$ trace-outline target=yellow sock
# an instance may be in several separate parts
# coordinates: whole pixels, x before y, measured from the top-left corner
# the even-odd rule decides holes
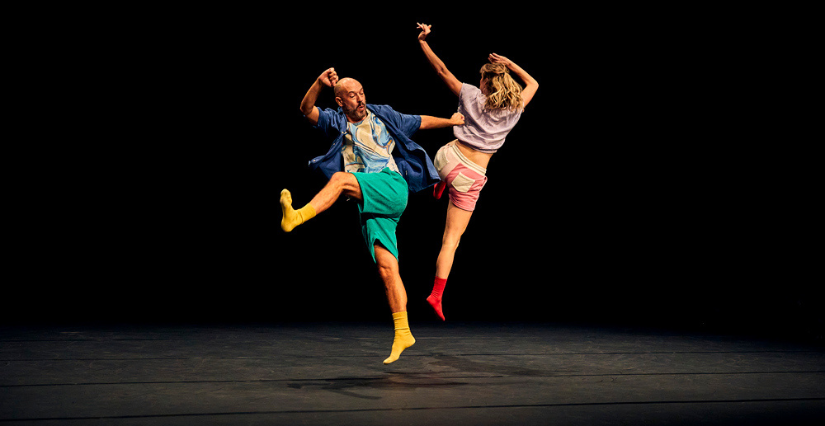
[[[281,223],[281,228],[286,232],[290,232],[297,226],[314,217],[316,214],[315,210],[311,204],[308,204],[300,209],[296,210],[292,209],[292,200],[290,192],[285,188],[281,193],[280,200],[283,216]]]
[[[389,364],[397,360],[405,349],[411,346],[416,342],[410,331],[407,311],[394,313],[392,314],[395,327],[395,335],[391,355],[382,362],[385,364]]]

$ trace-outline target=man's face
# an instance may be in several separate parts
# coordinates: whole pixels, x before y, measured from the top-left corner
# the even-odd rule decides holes
[[[337,94],[336,99],[339,106],[341,106],[349,121],[354,123],[362,120],[367,116],[365,97],[363,87],[356,80],[352,80],[345,83],[342,90]]]

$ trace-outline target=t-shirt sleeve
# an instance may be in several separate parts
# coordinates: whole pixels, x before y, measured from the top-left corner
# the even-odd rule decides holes
[[[472,85],[463,82],[459,94],[459,100],[460,104],[467,105],[470,101],[474,101],[481,93],[480,89]]]

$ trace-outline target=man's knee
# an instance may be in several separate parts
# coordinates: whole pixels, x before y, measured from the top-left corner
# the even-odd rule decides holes
[[[349,178],[354,178],[351,173],[341,172],[336,172],[330,177],[330,182],[336,185],[343,186],[349,181]]]
[[[336,172],[331,176],[330,182],[334,185],[340,188],[345,194],[350,195],[356,195],[360,194],[360,187],[358,181],[352,173],[342,172]]]
[[[395,257],[388,251],[379,246],[376,245],[376,263],[379,274],[385,282],[400,275],[399,270],[398,263]]]
[[[397,277],[399,276],[397,267],[393,267],[390,265],[382,265],[378,264],[378,270],[379,274],[385,283],[393,281]]]

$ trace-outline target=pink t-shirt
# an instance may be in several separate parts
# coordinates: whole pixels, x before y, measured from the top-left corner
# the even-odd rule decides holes
[[[459,95],[459,112],[465,116],[465,125],[453,127],[454,134],[457,139],[479,151],[487,153],[494,153],[504,144],[505,138],[519,120],[522,111],[506,109],[492,110],[485,110],[486,97],[479,88],[469,84],[463,83]]]

